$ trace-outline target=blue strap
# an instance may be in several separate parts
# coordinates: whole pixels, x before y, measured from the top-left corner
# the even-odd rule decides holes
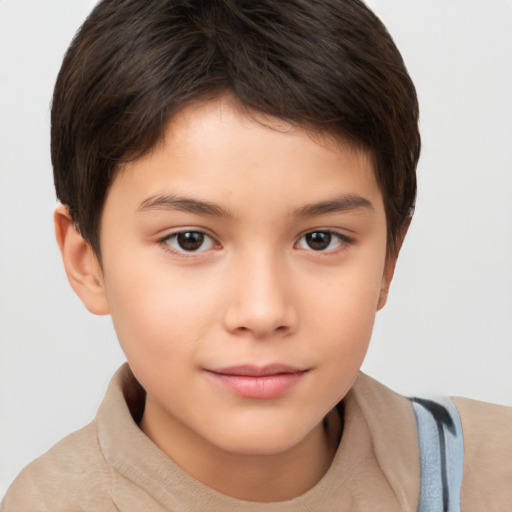
[[[417,398],[411,399],[417,422],[420,454],[421,474],[421,486],[418,512],[460,512],[460,494],[464,453],[464,447],[461,422],[458,412],[451,398],[436,398],[436,401]]]

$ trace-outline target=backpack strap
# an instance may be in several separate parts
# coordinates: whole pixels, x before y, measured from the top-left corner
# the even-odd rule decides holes
[[[421,486],[418,512],[460,512],[460,494],[464,453],[464,445],[460,418],[454,402],[448,397],[432,400],[413,398],[411,400],[417,423],[419,443],[421,471]]]

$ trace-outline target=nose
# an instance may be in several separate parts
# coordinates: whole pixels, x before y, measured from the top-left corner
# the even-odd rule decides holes
[[[288,335],[296,330],[298,317],[294,301],[293,292],[290,287],[291,281],[287,276],[288,273],[281,262],[271,255],[254,255],[247,257],[242,257],[231,269],[228,303],[225,308],[224,317],[225,328],[230,332],[237,334],[250,334],[257,338],[263,338]]]

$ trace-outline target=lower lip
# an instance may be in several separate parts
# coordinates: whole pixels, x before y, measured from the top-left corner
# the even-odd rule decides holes
[[[267,375],[255,376],[221,374],[212,372],[207,373],[217,382],[235,394],[241,396],[248,398],[261,399],[272,399],[283,395],[297,385],[306,372],[283,373]]]

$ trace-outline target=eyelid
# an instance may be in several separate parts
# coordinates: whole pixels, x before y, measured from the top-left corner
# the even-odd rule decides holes
[[[310,229],[302,233],[297,239],[294,245],[296,248],[316,254],[321,255],[328,255],[335,254],[341,250],[347,245],[354,243],[353,238],[348,236],[344,233],[338,230],[331,228],[318,228],[314,229]],[[339,246],[333,249],[325,250],[315,250],[311,248],[302,248],[298,247],[299,242],[305,237],[309,234],[313,233],[327,233],[335,237],[339,240]]]
[[[216,238],[206,230],[202,228],[192,227],[181,227],[176,229],[169,231],[158,239],[158,243],[162,246],[164,250],[180,257],[188,258],[200,255],[212,249],[218,248],[221,246]],[[201,249],[194,251],[188,251],[181,249],[172,247],[167,241],[170,239],[174,238],[181,234],[190,232],[195,233],[199,233],[211,240],[212,246],[205,249]]]

